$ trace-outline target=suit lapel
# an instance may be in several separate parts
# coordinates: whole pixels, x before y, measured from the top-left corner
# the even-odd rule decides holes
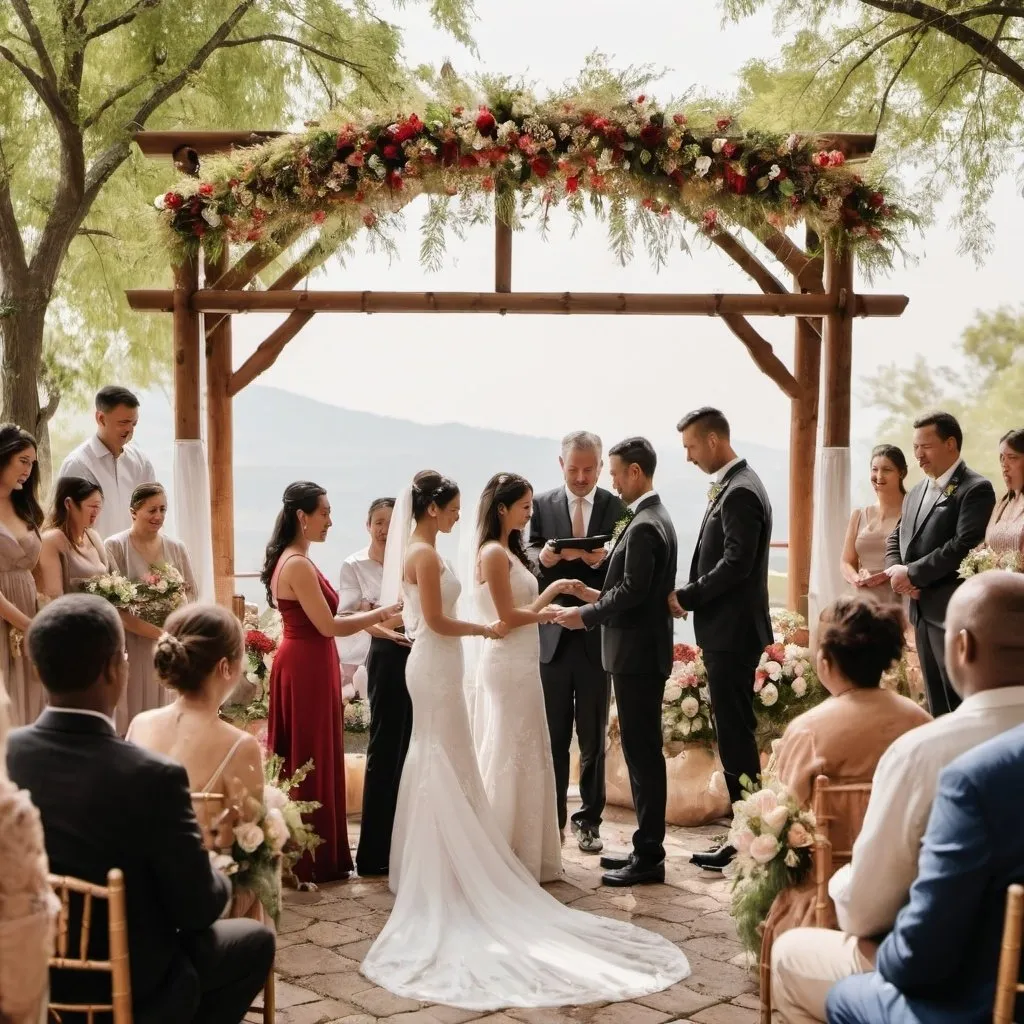
[[[705,510],[698,536],[697,547],[699,548],[701,539],[706,525],[713,512],[718,506],[725,492],[737,473],[747,466],[746,460],[740,460],[728,473],[722,481],[720,488],[713,501],[709,502]]]
[[[600,529],[604,519],[604,515],[610,501],[610,494],[602,489],[598,488],[595,492],[592,511],[589,526],[587,532],[587,536],[596,536],[606,531]]]
[[[554,513],[556,521],[556,529],[554,534],[555,538],[572,536],[572,525],[568,499],[566,491],[563,487],[554,496]]]
[[[950,499],[951,495],[947,496],[946,492],[951,486],[954,490],[959,486],[966,471],[966,464],[962,462],[943,490],[937,497],[923,517],[915,516],[916,525],[910,538],[910,544],[918,536],[937,509]],[[931,482],[925,481],[921,504],[925,499]]]

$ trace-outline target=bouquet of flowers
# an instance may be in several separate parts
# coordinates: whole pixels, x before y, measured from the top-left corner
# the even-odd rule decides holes
[[[700,648],[686,644],[675,644],[673,652],[673,664],[671,674],[665,685],[662,706],[662,732],[664,744],[700,740],[711,743],[715,736],[708,687],[707,673]]]
[[[292,801],[288,794],[313,770],[313,760],[308,761],[289,778],[280,779],[283,761],[277,755],[267,755],[264,765],[265,782],[262,806],[253,798],[245,798],[237,808],[239,819],[233,830],[233,843],[229,854],[220,854],[214,858],[215,866],[230,876],[234,887],[255,893],[269,916],[277,923],[281,910],[281,878],[291,876],[293,867],[304,854],[315,849],[323,841],[302,818],[322,806],[316,801]]]
[[[275,654],[279,646],[282,630],[282,620],[276,609],[266,609],[261,616],[255,605],[247,605],[243,621],[245,632],[245,658],[244,675],[245,683],[241,683],[224,708],[224,714],[230,721],[241,722],[265,720],[269,715],[269,678]]]
[[[755,698],[754,705],[758,720],[757,738],[760,751],[769,749],[771,740],[779,737],[787,724],[795,717],[826,699],[828,694],[816,676],[808,648],[776,641],[763,652],[755,674],[753,686]]]
[[[344,728],[345,732],[362,733],[368,731],[370,723],[370,711],[368,702],[357,697],[344,706]]]
[[[732,911],[740,938],[747,949],[757,955],[761,944],[761,928],[776,897],[785,887],[799,885],[808,875],[812,864],[811,851],[815,840],[816,822],[813,813],[800,808],[787,789],[776,780],[769,781],[762,789],[755,791],[749,778],[743,777],[744,798],[733,805],[733,821],[728,841],[737,851],[737,856],[726,872],[733,881]]]
[[[85,592],[98,596],[109,602],[118,608],[134,613],[137,609],[139,601],[138,586],[115,570],[86,579],[83,585]]]
[[[959,568],[959,575],[963,580],[983,572],[997,570],[1016,572],[1024,572],[1024,560],[1018,551],[996,552],[985,545],[969,553],[962,562]]]
[[[170,614],[185,603],[187,599],[185,580],[180,571],[168,563],[161,563],[150,566],[150,571],[141,578],[136,585],[137,615],[145,621],[157,626],[162,626]]]

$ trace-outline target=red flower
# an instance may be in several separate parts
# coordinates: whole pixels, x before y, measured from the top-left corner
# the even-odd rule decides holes
[[[201,183],[198,188],[198,193],[201,195],[208,196],[213,194],[213,188],[212,184],[206,183]]]
[[[727,188],[735,194],[743,194],[747,191],[748,179],[746,175],[735,170],[731,164],[726,164],[723,170],[723,176]]]
[[[249,242],[254,242],[260,240],[262,237],[262,231],[258,229],[255,229],[248,232],[245,237],[245,240]]]
[[[392,190],[397,191],[402,190],[404,182],[401,174],[396,169],[388,172],[385,178],[385,182]]]
[[[495,181],[493,176],[487,175],[482,179],[481,184],[482,189],[486,192],[492,192],[495,187]]]
[[[363,222],[366,227],[371,228],[377,223],[377,215],[372,211],[366,211],[363,215]]]
[[[645,197],[641,202],[642,207],[649,210],[653,209],[654,204],[652,199],[649,197]]]
[[[353,167],[359,167],[363,166],[365,158],[362,151],[355,151],[348,156],[345,161],[346,164]]]
[[[347,124],[340,130],[336,139],[336,145],[337,149],[342,149],[355,144],[356,134],[355,126],[351,124]]]
[[[732,116],[725,115],[720,117],[716,121],[716,126],[717,130],[722,131],[730,127],[733,122]]]
[[[464,108],[462,105],[458,105],[453,108],[453,113],[457,116],[461,117],[464,112]]]
[[[478,164],[478,160],[475,153],[467,153],[459,157],[458,163],[460,168],[465,169],[470,169],[475,168]]]
[[[458,161],[459,151],[458,143],[450,140],[442,143],[440,149],[440,161],[443,166],[452,166]]]
[[[578,192],[579,183],[579,179],[577,175],[566,177],[565,184],[565,190],[567,194],[572,194]]]
[[[637,105],[643,105],[646,101],[646,95],[642,94],[638,96],[636,101]]]
[[[717,209],[710,209],[704,212],[702,220],[702,230],[710,234],[717,227],[718,213]]]
[[[532,171],[538,178],[545,179],[551,168],[551,160],[545,155],[540,155],[531,159],[530,166]]]
[[[481,135],[490,136],[496,132],[496,120],[493,114],[485,107],[480,107],[479,111],[475,120],[476,128]]]
[[[843,165],[846,161],[845,155],[839,150],[831,151],[818,151],[811,155],[812,163],[821,168],[838,167]]]
[[[179,209],[183,204],[183,200],[182,196],[175,192],[167,192],[164,197],[164,204],[166,208],[173,209]]]
[[[590,179],[590,185],[593,190],[600,191],[604,189],[605,185],[605,178],[602,174],[592,173]]]
[[[781,664],[785,659],[785,646],[781,643],[774,643],[765,650],[770,660],[775,661]]]
[[[649,148],[653,148],[663,141],[664,135],[662,128],[655,124],[649,124],[640,129],[640,138],[642,143]]]
[[[397,142],[401,143],[407,141],[415,136],[422,130],[424,126],[422,122],[414,112],[408,119],[396,125],[390,132],[391,137]]]
[[[722,152],[727,159],[731,159],[736,155],[739,150],[739,144],[732,142],[727,142],[723,145]]]
[[[245,640],[245,647],[261,654],[270,653],[276,649],[276,643],[262,631],[257,629],[246,631]]]
[[[880,192],[873,192],[869,199],[869,205],[875,209],[881,209],[885,202],[884,195]]]
[[[400,146],[393,144],[388,144],[383,146],[381,151],[384,158],[390,160],[397,160],[401,153]]]
[[[673,121],[676,125],[683,126],[687,124],[687,120],[686,116],[680,113],[673,114]]]
[[[701,649],[693,645],[682,643],[674,644],[673,651],[673,662],[688,663],[698,660],[701,656]]]
[[[321,224],[325,221],[326,217],[325,211],[319,210],[314,212],[312,216],[312,220],[314,224]]]
[[[361,147],[363,153],[368,155],[371,154],[376,147],[376,141],[369,139],[364,141]]]
[[[207,230],[206,224],[201,221],[194,224],[193,231],[194,235],[198,237],[202,237],[206,234]]]

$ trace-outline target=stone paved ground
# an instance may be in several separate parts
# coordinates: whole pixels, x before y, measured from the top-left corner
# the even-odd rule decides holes
[[[327,886],[314,893],[288,892],[278,936],[277,1024],[460,1024],[471,1021],[489,1024],[661,1024],[673,1021],[701,1024],[757,1024],[757,976],[747,955],[741,950],[728,909],[728,882],[690,866],[686,852],[707,848],[722,826],[700,828],[668,828],[666,884],[622,889],[603,889],[596,857],[582,854],[570,840],[564,845],[565,879],[545,887],[562,902],[587,911],[631,921],[665,936],[685,950],[693,971],[689,978],[669,990],[626,1003],[484,1013],[422,1003],[396,996],[371,984],[358,973],[359,963],[383,925],[393,901],[385,880],[356,880]],[[635,823],[632,812],[611,807],[601,832],[608,851],[624,850]],[[350,820],[350,836],[355,846],[359,821]],[[262,1017],[252,1014],[246,1020],[259,1021]]]

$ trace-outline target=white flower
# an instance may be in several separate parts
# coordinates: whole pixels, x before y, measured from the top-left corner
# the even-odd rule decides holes
[[[202,210],[202,217],[211,227],[215,228],[221,225],[221,218],[212,208],[207,207]]]
[[[700,177],[704,177],[708,172],[712,165],[712,159],[704,154],[696,159],[694,166],[695,173]]]
[[[165,209],[165,198],[164,193],[156,197],[154,201],[154,206],[156,209],[161,211]]]
[[[768,175],[769,179],[773,180],[778,177],[781,172],[780,168],[777,164],[773,164],[770,169]]]
[[[782,666],[778,661],[769,660],[762,666],[763,670],[769,679],[776,683],[781,679],[783,672]]]
[[[680,707],[683,713],[687,718],[692,719],[698,714],[699,708],[699,702],[694,696],[688,696],[682,700]]]
[[[265,839],[263,831],[257,824],[249,822],[234,827],[234,839],[244,852],[250,854],[256,851]]]
[[[759,835],[750,843],[749,854],[757,864],[766,864],[775,858],[780,848],[777,838],[773,835]]]
[[[262,655],[262,662],[268,672],[272,669],[274,658],[274,652],[267,652]]]
[[[787,867],[796,868],[799,864],[799,856],[794,850],[790,849],[787,852],[784,858],[784,862]]]
[[[245,677],[248,682],[252,684],[258,684],[260,680],[259,676],[254,672],[248,669],[245,673]]]
[[[678,701],[682,694],[682,689],[679,685],[671,684],[664,689],[663,700],[663,704],[673,704]]]
[[[754,833],[748,828],[733,828],[729,838],[730,842],[740,854],[747,854],[755,838]]]
[[[679,720],[674,731],[674,736],[679,739],[684,739],[689,736],[691,729],[691,724],[688,719],[683,718]]]
[[[267,838],[272,850],[276,853],[280,852],[288,841],[290,834],[288,827],[282,814],[281,810],[275,808],[267,811],[264,826]]]
[[[724,138],[715,138],[712,143],[712,151],[717,154],[721,152],[728,139]]]
[[[798,676],[791,685],[792,692],[797,698],[804,696],[807,690],[807,683],[802,677]]]
[[[214,869],[228,876],[235,874],[238,870],[238,864],[229,854],[210,852],[210,860]]]
[[[779,695],[778,688],[772,683],[767,683],[761,690],[758,696],[764,706],[769,707],[773,705],[778,701]]]
[[[791,153],[796,146],[798,141],[798,136],[795,134],[790,134],[787,139],[783,147],[786,153]]]
[[[264,802],[267,809],[280,811],[284,809],[289,802],[288,796],[280,788],[267,784],[264,789]]]
[[[787,807],[783,805],[779,805],[762,816],[762,825],[765,830],[776,836],[780,835],[789,820],[789,811]]]

